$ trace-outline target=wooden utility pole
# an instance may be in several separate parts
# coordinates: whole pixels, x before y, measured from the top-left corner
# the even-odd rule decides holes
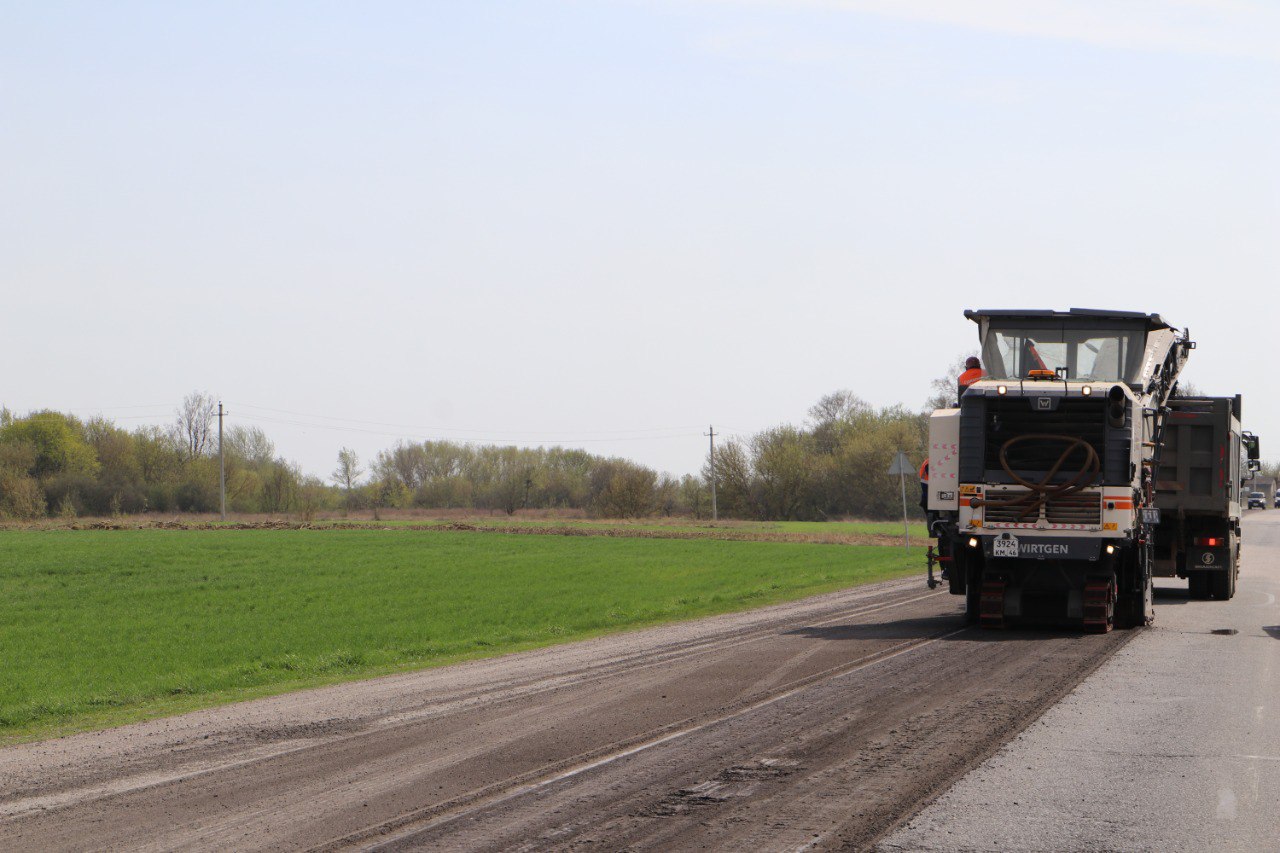
[[[218,402],[218,445],[220,476],[220,514],[222,522],[226,520],[226,499],[225,476],[225,467],[223,447],[223,421],[225,414],[222,401]]]
[[[713,522],[718,519],[716,482],[717,479],[716,472],[714,448],[714,439],[716,434],[713,426],[709,426],[709,432],[703,435],[709,436],[710,442],[710,478],[712,509]]]

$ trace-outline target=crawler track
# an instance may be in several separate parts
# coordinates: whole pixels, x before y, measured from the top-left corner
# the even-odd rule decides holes
[[[81,849],[89,848],[538,849],[602,845],[657,849],[706,845],[771,849],[868,844],[1034,718],[1127,639],[1129,632],[1098,636],[1007,631],[994,634],[965,626],[956,599],[914,581],[890,583],[761,610],[443,669],[302,693],[105,732],[0,750],[0,848]]]

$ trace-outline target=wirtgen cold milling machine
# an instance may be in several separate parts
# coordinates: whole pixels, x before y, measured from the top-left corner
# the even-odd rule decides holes
[[[988,627],[1001,627],[1009,620],[1082,623],[1086,630],[1106,632],[1118,623],[1129,627],[1151,623],[1155,528],[1161,522],[1155,491],[1159,458],[1176,383],[1194,343],[1156,314],[1073,309],[1068,311],[966,310],[965,316],[979,325],[984,378],[964,389],[957,408],[933,411],[930,423],[928,513],[952,594],[965,594],[968,617]],[[1249,451],[1256,458],[1256,440]]]

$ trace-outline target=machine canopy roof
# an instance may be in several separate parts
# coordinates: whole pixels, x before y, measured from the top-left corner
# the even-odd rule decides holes
[[[1063,379],[1088,381],[1137,381],[1148,346],[1164,350],[1172,344],[1176,331],[1157,314],[1087,309],[1071,309],[1067,311],[1035,310],[965,310],[965,316],[979,324],[983,367],[987,378],[1011,380],[1024,379],[1032,375],[1032,371],[1053,371]]]
[[[1135,321],[1142,323],[1149,331],[1159,329],[1174,329],[1172,325],[1164,321],[1159,314],[1113,310],[1072,308],[1066,311],[1026,309],[968,309],[963,312],[965,317],[979,324],[985,319],[999,319],[1003,321],[1028,320],[1035,324],[1046,321],[1082,329],[1115,327],[1117,321],[1123,322],[1127,326]]]

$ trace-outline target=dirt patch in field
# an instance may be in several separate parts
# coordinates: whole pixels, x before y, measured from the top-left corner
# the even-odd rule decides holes
[[[849,545],[902,546],[902,537],[895,535],[836,531],[819,533],[768,531],[743,526],[708,524],[696,528],[669,526],[635,526],[627,524],[536,525],[514,524],[475,524],[463,521],[412,524],[380,525],[376,523],[332,521],[308,522],[281,519],[228,522],[142,519],[99,519],[65,523],[42,523],[13,527],[9,529],[40,530],[166,530],[179,531],[202,530],[304,530],[327,531],[362,530],[492,533],[516,535],[584,537],[779,542]],[[912,538],[912,545],[922,546],[931,540]]]
[[[903,544],[899,537],[879,534],[843,533],[824,533],[820,534],[758,531],[744,529],[709,527],[696,530],[634,528],[630,527],[607,527],[565,526],[543,527],[488,525],[479,526],[456,522],[434,528],[459,531],[519,534],[574,536],[595,536],[627,538],[679,539],[683,540],[706,539],[734,541],[795,542],[817,544],[848,544],[886,546]]]

